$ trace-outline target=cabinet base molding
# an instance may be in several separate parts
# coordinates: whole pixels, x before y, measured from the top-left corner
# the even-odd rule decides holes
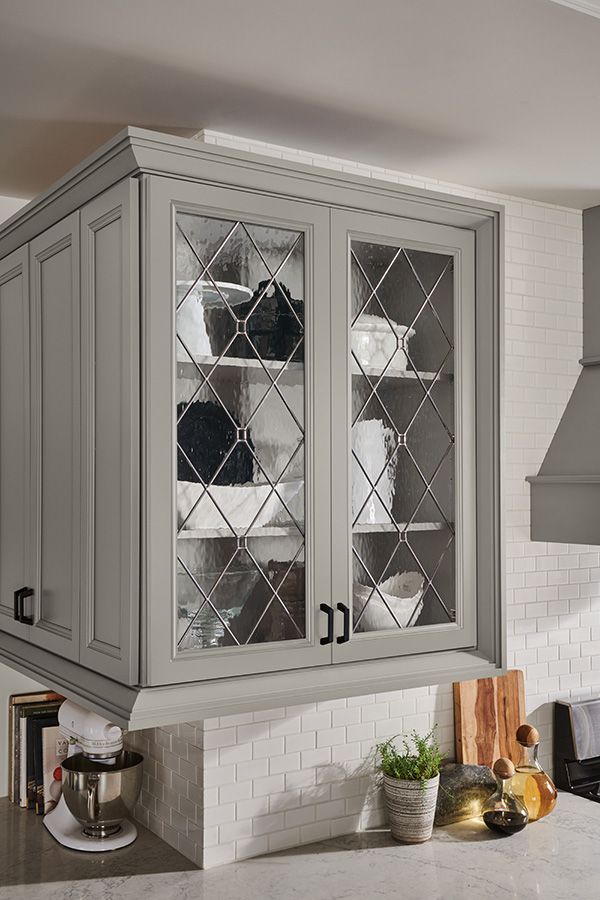
[[[506,671],[472,651],[456,650],[429,656],[395,658],[330,666],[155,687],[125,686],[72,662],[6,633],[0,633],[0,661],[108,718],[126,730],[135,730],[213,717],[319,701],[499,675]]]

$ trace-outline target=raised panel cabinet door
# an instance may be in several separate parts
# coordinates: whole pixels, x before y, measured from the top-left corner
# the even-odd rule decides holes
[[[465,229],[355,212],[333,212],[332,237],[333,371],[333,581],[337,620],[334,660],[351,661],[472,647],[476,646],[475,345],[474,233]]]
[[[125,684],[138,681],[139,603],[139,385],[138,185],[135,179],[126,179],[81,208],[82,424],[82,502],[81,663]]]
[[[150,645],[147,654],[147,678],[151,684],[212,678],[331,663],[324,605],[330,610],[329,539],[329,211],[310,204],[211,186],[150,177],[145,185],[147,278],[144,367],[146,374],[145,482],[147,518],[144,565]]]
[[[75,212],[30,242],[30,255],[32,362],[32,487],[34,491],[34,546],[33,559],[35,570],[34,624],[31,629],[30,641],[70,659],[79,659],[80,466],[80,326],[79,303],[79,215]]]
[[[23,638],[28,638],[30,627],[14,618],[21,611],[15,592],[24,587],[31,587],[30,554],[30,502],[29,479],[30,424],[29,369],[29,334],[28,247],[26,246],[0,261],[0,629]],[[22,611],[25,616],[31,615],[31,598],[26,598]]]

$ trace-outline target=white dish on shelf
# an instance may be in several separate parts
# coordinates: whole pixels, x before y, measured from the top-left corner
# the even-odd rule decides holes
[[[242,285],[224,282],[216,282],[219,291],[212,282],[206,281],[195,282],[191,281],[178,281],[177,286],[184,289],[182,296],[191,288],[189,295],[177,312],[176,323],[176,330],[185,345],[177,339],[177,361],[189,362],[190,358],[186,348],[193,357],[210,356],[211,346],[204,318],[204,309],[225,306],[223,296],[232,308],[248,300],[253,296],[252,290]]]
[[[414,626],[423,607],[424,579],[422,573],[405,571],[390,577],[379,585],[378,589],[382,596],[374,589],[356,582],[353,586],[353,613],[356,621],[368,599],[368,603],[357,627],[357,632],[367,632],[392,629],[397,626],[387,607],[386,602],[402,628],[406,628],[409,622]]]
[[[396,436],[392,428],[388,427],[378,418],[356,422],[352,429],[352,516],[354,521],[358,515],[357,524],[391,524],[390,514],[394,497],[396,466],[396,458],[391,460],[396,443]],[[376,483],[376,494],[371,486]]]
[[[372,315],[362,314],[353,327],[351,335],[352,350],[359,363],[364,367],[384,368],[389,364],[389,369],[396,371],[406,371],[408,364],[406,351],[409,341],[415,334],[414,329],[396,323],[383,317]]]
[[[292,525],[294,519],[301,524],[304,520],[304,482],[300,479],[277,484],[277,491],[285,506],[268,484],[222,485],[211,486],[205,493],[202,483],[177,481],[177,497],[178,525],[182,522],[196,501],[201,498],[185,523],[185,530],[200,531],[214,529],[226,529],[230,526],[238,532],[250,528]]]
[[[197,282],[189,280],[177,280],[177,286],[185,289],[184,294],[191,288],[193,288],[185,302],[192,297],[201,302],[206,307],[224,306],[223,296],[230,306],[235,306],[250,299],[253,295],[252,289],[241,284],[218,281],[214,282],[203,280]]]

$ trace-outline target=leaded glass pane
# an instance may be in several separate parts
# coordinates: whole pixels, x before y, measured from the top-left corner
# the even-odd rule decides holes
[[[351,243],[352,458],[353,634],[456,622],[454,503],[454,429],[453,258],[447,255],[355,239]]]
[[[176,221],[176,281],[177,559],[177,638],[179,651],[299,639],[306,636],[304,521],[304,233],[231,219],[179,212]]]

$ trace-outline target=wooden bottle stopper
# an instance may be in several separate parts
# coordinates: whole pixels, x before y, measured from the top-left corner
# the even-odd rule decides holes
[[[501,757],[493,764],[493,773],[499,778],[503,780],[509,779],[513,777],[515,773],[515,767],[511,760],[505,757]]]
[[[536,728],[528,724],[522,724],[517,730],[516,735],[516,739],[519,744],[525,747],[532,747],[538,744],[540,740],[539,733]]]

